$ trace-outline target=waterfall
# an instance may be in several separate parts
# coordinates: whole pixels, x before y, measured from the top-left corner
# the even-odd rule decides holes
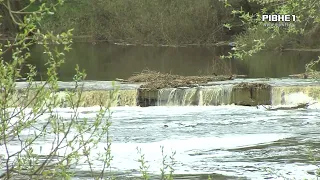
[[[171,98],[173,93],[174,95],[174,91],[177,89],[173,88],[167,88],[165,89],[159,89],[158,92],[157,102],[157,106],[163,106],[167,105],[170,98],[170,96]]]
[[[135,89],[131,90],[119,90],[118,95],[117,107],[118,106],[135,106],[137,105],[138,91]]]
[[[203,92],[201,87],[198,87],[197,89],[196,96],[196,97],[198,101],[197,105],[198,103],[198,106],[203,106],[204,102],[203,101]]]
[[[206,87],[200,89],[199,96],[199,104],[200,106],[219,105],[224,105],[231,104],[232,102],[232,93],[233,85],[218,85],[214,86]]]
[[[296,105],[300,103],[306,103],[313,102],[317,101],[320,102],[320,87],[316,86],[285,86],[283,87],[272,87],[271,94],[271,104],[274,105]]]
[[[92,91],[83,91],[81,96],[80,105],[82,107],[86,107],[97,106],[102,105],[107,107],[109,103],[112,106],[136,106],[137,104],[137,98],[138,94],[137,90],[119,90],[114,93],[111,92],[113,91],[98,90],[94,90]]]
[[[157,105],[160,106],[186,106],[195,105],[198,103],[195,103],[196,99],[195,97],[197,90],[196,88],[170,88],[166,89],[162,89],[158,91],[158,98]]]
[[[157,105],[160,106],[186,106],[197,105],[201,106],[216,105],[222,105],[231,104],[232,90],[233,85],[218,85],[216,86],[205,87],[187,88],[172,88],[162,89],[158,91],[158,98]]]

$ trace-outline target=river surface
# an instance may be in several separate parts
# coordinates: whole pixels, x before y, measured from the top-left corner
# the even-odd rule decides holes
[[[164,154],[169,155],[175,150],[175,174],[179,174],[179,179],[207,179],[209,173],[213,179],[276,179],[281,176],[299,179],[307,178],[312,179],[316,178],[313,174],[316,167],[308,154],[309,149],[314,150],[314,155],[319,157],[320,149],[320,133],[319,129],[320,123],[320,105],[314,104],[307,109],[291,110],[267,111],[263,108],[234,106],[198,106],[176,107],[113,107],[111,132],[113,141],[112,146],[112,154],[114,158],[112,162],[112,171],[117,175],[118,179],[133,179],[139,175],[139,155],[135,148],[140,147],[150,168],[152,179],[156,179],[160,172],[162,158],[160,145],[164,147]],[[98,111],[98,107],[80,108],[80,118],[89,118],[89,121],[93,119]],[[87,179],[88,164],[82,164],[76,167],[77,179]],[[72,113],[71,109],[62,108],[57,110],[60,116],[68,119]],[[37,143],[37,146],[41,145],[45,149],[51,147],[51,142],[49,138]],[[93,168],[97,170],[101,169],[102,161],[95,161]],[[13,141],[8,148],[13,151],[20,146]],[[103,141],[94,154],[107,146]],[[1,148],[0,152],[5,152]]]
[[[157,47],[127,46],[111,45],[107,43],[100,43],[93,45],[90,43],[74,43],[70,52],[66,54],[66,62],[59,70],[59,78],[63,81],[71,81],[75,73],[74,69],[77,63],[82,68],[86,70],[87,76],[86,80],[114,80],[119,77],[125,79],[136,73],[146,69],[158,71],[164,73],[169,73],[183,75],[197,75],[228,74],[237,74],[246,75],[251,78],[259,78],[264,77],[277,78],[286,77],[289,75],[305,72],[305,64],[317,59],[320,54],[319,52],[299,52],[295,51],[275,52],[262,52],[242,60],[233,59],[229,60],[219,58],[220,55],[227,55],[230,51],[231,47],[227,46],[213,48],[197,47],[182,47],[178,48],[168,47]],[[40,44],[31,48],[32,56],[28,62],[37,66],[37,70],[40,74],[37,79],[44,78],[46,69],[44,65],[46,57]]]
[[[169,155],[175,150],[175,174],[179,174],[178,179],[207,179],[208,175],[212,175],[212,179],[276,179],[282,177],[301,179],[305,178],[316,179],[314,172],[320,160],[313,161],[308,150],[312,149],[315,157],[319,157],[320,149],[320,104],[314,104],[307,109],[267,111],[262,107],[220,106],[189,106],[181,107],[177,106],[167,107],[117,107],[113,108],[111,132],[113,141],[112,148],[113,161],[111,170],[116,174],[117,179],[133,179],[139,175],[139,168],[137,147],[141,148],[146,160],[153,180],[159,177],[162,159],[160,146],[164,147],[165,154]],[[230,47],[211,48],[183,48],[118,46],[103,44],[76,43],[66,59],[66,65],[59,70],[59,78],[63,81],[72,80],[75,64],[79,64],[88,73],[87,80],[113,80],[117,78],[129,78],[133,73],[140,72],[146,68],[157,71],[183,75],[224,74],[244,74],[251,78],[262,77],[277,78],[304,72],[306,63],[316,59],[319,53],[315,52],[289,52],[277,53],[263,52],[243,61],[237,60],[222,60],[217,57],[230,51]],[[39,79],[45,77],[44,56],[40,46],[35,46],[32,50],[32,56],[29,62],[36,65],[40,74]],[[92,122],[99,109],[91,106],[91,108],[81,108],[79,118],[89,118]],[[87,179],[89,168],[87,164],[80,164],[76,169],[76,178],[81,179]],[[40,146],[45,149],[51,147],[52,139],[48,138],[36,143],[36,146]],[[56,112],[67,120],[73,112],[68,109],[62,108]],[[12,141],[8,148],[12,152],[19,148],[18,141]],[[97,170],[101,169],[102,161],[95,161],[93,167]],[[102,141],[96,151],[102,151],[106,146],[106,142]],[[0,145],[0,156],[4,151],[4,147]],[[20,134],[28,135],[30,131],[25,131]],[[47,116],[40,118],[45,121]],[[35,146],[35,150],[40,148]]]

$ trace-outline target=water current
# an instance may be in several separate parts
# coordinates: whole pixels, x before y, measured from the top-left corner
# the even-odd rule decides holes
[[[225,106],[205,106],[167,107],[163,106],[140,108],[142,107],[112,107],[112,124],[110,132],[112,136],[112,152],[113,158],[111,171],[117,174],[118,179],[133,179],[139,175],[139,155],[135,148],[140,147],[149,166],[149,170],[152,175],[152,179],[156,179],[160,172],[162,158],[160,145],[164,147],[164,154],[169,155],[175,150],[175,174],[179,174],[179,179],[206,179],[210,175],[215,179],[281,179],[280,176],[299,179],[315,179],[314,171],[317,165],[310,158],[308,150],[313,149],[315,157],[319,153],[320,127],[320,104],[314,104],[307,109],[293,110],[266,111],[263,107],[246,107],[229,105]],[[79,117],[93,119],[98,111],[98,107],[80,108]],[[89,168],[87,164],[82,164],[76,167],[76,179],[88,179]],[[42,146],[43,151],[51,146],[50,136],[38,143],[34,146]],[[61,108],[56,111],[67,120],[73,112],[66,108]],[[9,146],[9,151],[14,151],[19,145],[14,140]],[[101,161],[95,161],[93,168],[100,169],[102,165]],[[103,140],[96,151],[101,151],[106,145]],[[0,153],[4,152],[3,146],[0,146]],[[23,132],[20,134],[27,134],[31,132]],[[35,147],[36,151],[40,147]]]

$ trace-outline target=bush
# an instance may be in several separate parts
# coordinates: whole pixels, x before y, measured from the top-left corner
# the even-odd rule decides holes
[[[115,1],[111,0],[99,1],[78,0],[80,1],[69,1],[63,8],[59,9],[55,18],[50,16],[42,22],[42,29],[54,29],[58,33],[70,28],[75,28],[75,35],[92,35],[96,40],[105,39],[112,41],[145,44],[151,43],[156,44],[205,44],[214,43],[223,39],[225,35],[222,24],[231,16],[229,12],[224,10],[223,3],[217,0],[205,0],[201,1],[185,0],[178,0],[174,1],[170,0],[151,0],[147,1],[141,0],[134,1],[120,0]]]
[[[65,53],[70,50],[72,39],[72,30],[59,34],[55,35],[49,32],[45,33],[38,29],[39,23],[45,14],[48,15],[52,13],[56,6],[62,4],[62,0],[56,4],[46,3],[44,2],[38,6],[38,9],[32,12],[25,12],[24,22],[18,22],[13,14],[22,12],[13,11],[8,5],[8,12],[13,15],[11,20],[18,26],[20,30],[16,35],[14,41],[0,44],[2,54],[12,51],[11,58],[4,59],[2,55],[0,59],[0,138],[1,158],[2,163],[0,178],[5,179],[29,178],[30,179],[44,179],[48,178],[69,179],[73,176],[72,166],[77,165],[83,156],[91,167],[91,162],[90,155],[102,138],[106,139],[107,145],[104,151],[99,157],[103,159],[103,165],[100,169],[102,174],[97,175],[97,178],[103,178],[105,169],[109,167],[111,158],[110,151],[110,139],[108,135],[108,129],[111,124],[109,120],[110,113],[108,110],[110,106],[102,107],[93,122],[83,119],[78,118],[78,110],[82,93],[81,82],[85,77],[85,73],[76,66],[76,73],[74,77],[74,90],[67,92],[66,98],[71,107],[73,114],[69,119],[64,119],[57,113],[56,108],[62,103],[59,99],[57,70],[64,62]],[[44,53],[48,56],[46,65],[47,71],[47,79],[41,82],[35,82],[33,78],[37,75],[36,68],[27,62],[31,55],[28,48],[34,44],[42,44]],[[21,77],[20,71],[25,65],[28,69],[26,80],[27,88],[22,90],[17,88],[16,80]],[[39,142],[47,138],[52,141],[52,147],[48,149],[44,149]],[[63,45],[63,50],[53,49],[48,44],[59,44]],[[30,32],[35,33],[31,41],[28,37]],[[5,6],[7,2],[1,1],[1,5]],[[12,147],[12,143],[17,144],[17,148]],[[34,5],[32,0],[30,5]]]

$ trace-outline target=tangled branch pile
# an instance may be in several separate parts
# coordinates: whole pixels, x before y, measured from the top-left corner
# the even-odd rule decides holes
[[[268,84],[264,83],[250,83],[245,82],[241,83],[235,86],[235,87],[242,88],[250,88],[248,89],[252,88],[261,89],[266,89],[272,87]]]
[[[136,82],[145,82],[147,83],[143,85],[140,87],[151,89],[151,90],[165,88],[189,87],[193,86],[196,84],[203,84],[214,81],[222,81],[232,79],[232,76],[213,76],[215,75],[209,76],[186,76],[174,75],[166,73],[164,74],[159,72],[147,70],[143,70],[141,73],[133,75],[133,76],[128,79],[128,81],[133,83]]]

